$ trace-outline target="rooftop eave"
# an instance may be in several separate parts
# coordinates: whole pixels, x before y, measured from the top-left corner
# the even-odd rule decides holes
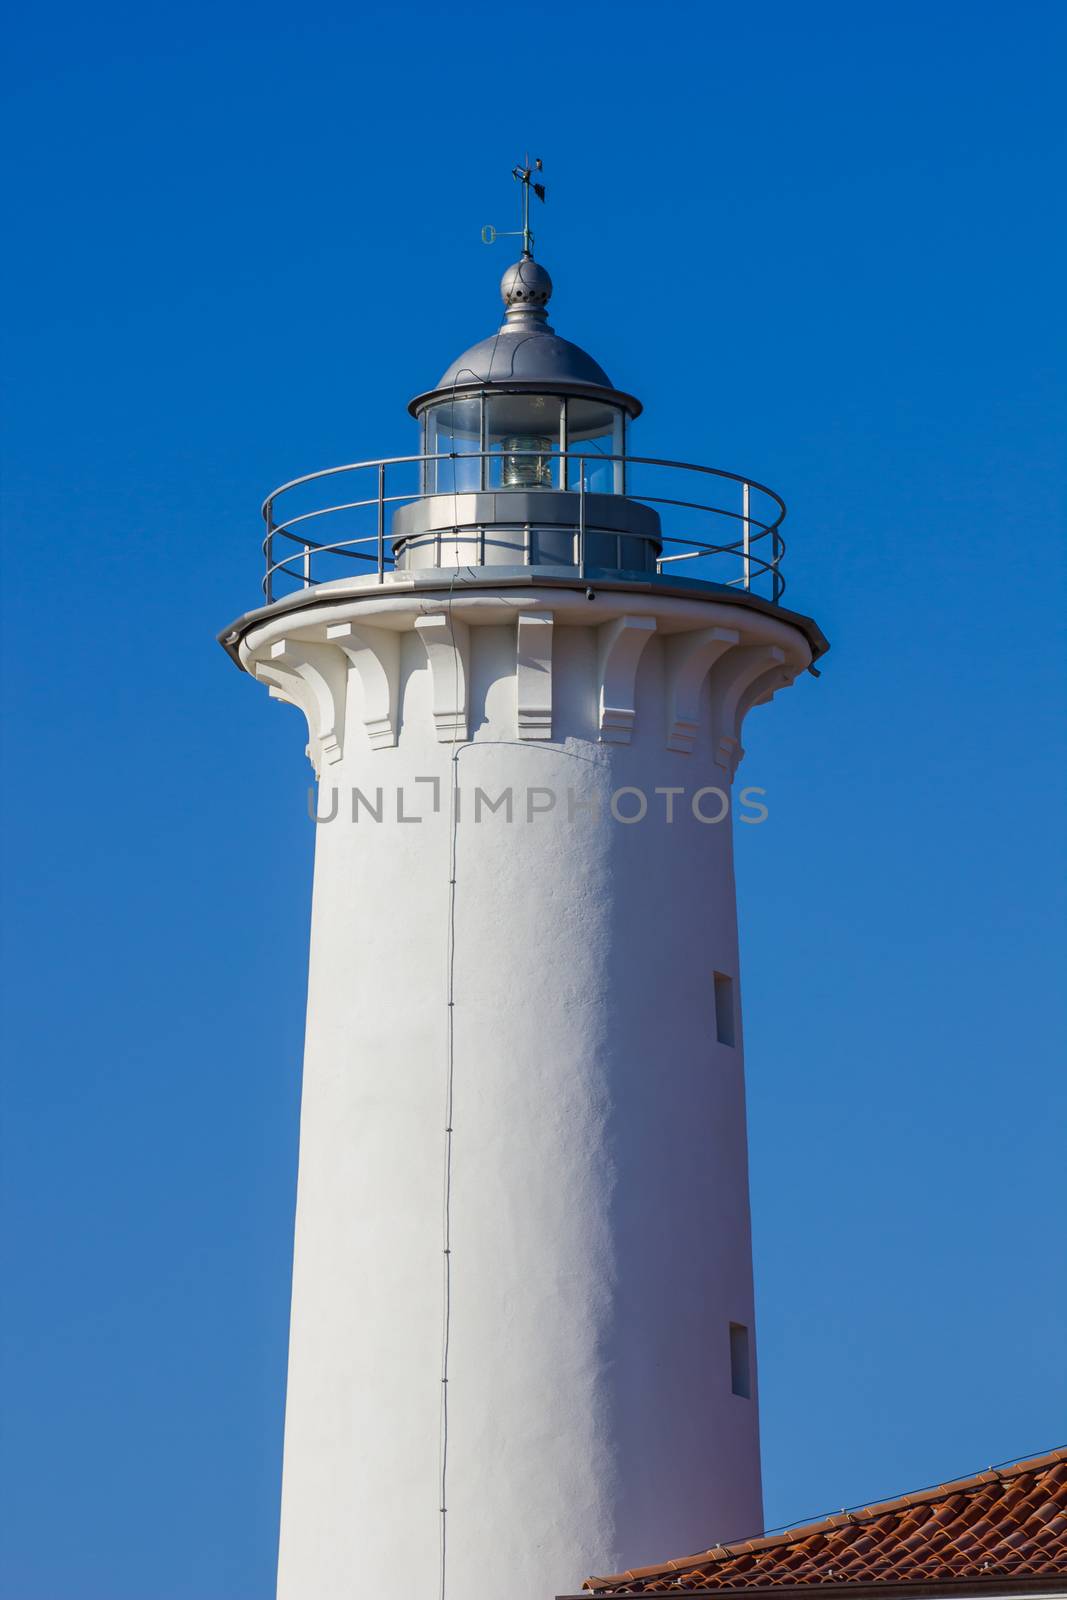
[[[461,395],[465,397],[487,393],[521,393],[550,394],[594,400],[621,407],[632,421],[642,413],[643,405],[636,397],[625,392],[602,386],[562,380],[524,380],[512,379],[500,382],[479,378],[467,383],[455,383],[420,394],[409,402],[408,409],[411,416],[416,416],[429,405]]]
[[[951,1576],[929,1577],[916,1581],[828,1581],[793,1585],[770,1581],[762,1585],[755,1582],[741,1586],[707,1588],[687,1587],[683,1580],[672,1583],[670,1591],[671,1600],[749,1600],[762,1596],[782,1600],[952,1600],[979,1597],[983,1600],[996,1600],[1000,1596],[1067,1596],[1067,1572],[1011,1574],[992,1571],[986,1574],[961,1578]],[[578,1594],[557,1596],[555,1600],[609,1600],[613,1593],[621,1600],[626,1600],[625,1590],[601,1591],[585,1589]],[[651,1591],[661,1600],[666,1590]]]
[[[466,591],[497,588],[535,588],[586,591],[592,583],[603,593],[666,595],[684,599],[714,601],[757,611],[795,627],[804,636],[811,651],[810,671],[831,646],[812,618],[745,590],[701,580],[625,574],[590,568],[582,578],[573,568],[501,567],[466,569],[467,574],[457,586],[456,574],[447,569],[429,569],[404,574],[402,584],[382,586],[361,581],[326,584],[292,592],[269,604],[242,614],[216,636],[239,670],[245,670],[240,655],[240,642],[249,631],[265,621],[288,612],[304,613],[335,605],[340,600],[412,592],[440,594],[453,600]]]

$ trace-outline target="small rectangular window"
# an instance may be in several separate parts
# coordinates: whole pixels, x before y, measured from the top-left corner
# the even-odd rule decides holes
[[[735,1043],[735,1013],[732,978],[726,974],[714,972],[714,992],[716,1031],[718,1042],[733,1047]]]
[[[730,1322],[729,1329],[731,1376],[731,1388],[734,1395],[751,1399],[751,1378],[748,1328],[743,1325]]]

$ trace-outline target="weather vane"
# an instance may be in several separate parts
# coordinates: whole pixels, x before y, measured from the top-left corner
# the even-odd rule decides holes
[[[531,189],[541,202],[545,201],[546,193],[544,184],[535,180],[534,175],[543,171],[542,159],[537,157],[531,167],[528,152],[522,165],[515,166],[512,173],[513,178],[522,183],[522,227],[517,230],[499,231],[489,224],[482,227],[481,236],[484,243],[490,244],[500,237],[523,237],[523,255],[527,257],[532,255],[534,236],[530,228],[530,199]]]

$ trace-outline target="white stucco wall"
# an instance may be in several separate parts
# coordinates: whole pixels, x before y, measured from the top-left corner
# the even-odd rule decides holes
[[[444,1519],[446,1596],[538,1600],[576,1590],[585,1577],[761,1531],[757,1402],[731,1393],[729,1323],[754,1331],[741,1028],[734,1048],[716,1042],[713,973],[739,980],[731,825],[696,821],[690,798],[703,785],[728,789],[746,700],[785,684],[810,658],[801,634],[777,619],[711,602],[482,587],[454,598],[375,591],[272,619],[247,636],[244,664],[307,711],[323,815],[339,814],[317,830],[278,1592],[282,1600],[336,1600],[402,1583],[405,1592],[439,1593]],[[440,1515],[446,1112],[450,1058],[453,1092],[446,1517]],[[648,815],[628,826],[610,816],[610,797],[625,786],[647,797]],[[515,815],[472,814],[476,787],[496,796],[510,785]],[[351,822],[354,785],[384,814]],[[568,792],[602,810],[568,819]],[[669,826],[660,787],[681,786]],[[452,772],[461,797],[458,823],[449,818]],[[536,806],[556,805],[527,821],[529,788]],[[641,805],[631,794],[616,802],[629,815]]]

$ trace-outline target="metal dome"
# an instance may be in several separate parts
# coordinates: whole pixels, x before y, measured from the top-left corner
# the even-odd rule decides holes
[[[613,390],[610,379],[599,364],[587,353],[571,342],[561,338],[548,328],[510,327],[506,325],[498,333],[477,343],[455,360],[438,381],[437,389],[517,381],[543,383],[552,388],[562,383]]]
[[[549,324],[545,308],[552,292],[552,281],[546,269],[527,255],[505,271],[499,288],[506,307],[504,322],[495,334],[476,343],[451,363],[433,390],[414,398],[408,408],[415,415],[427,402],[449,392],[493,386],[543,387],[553,392],[583,393],[591,390],[610,395],[634,417],[643,409],[635,397],[616,391],[608,375],[595,359],[574,343],[558,336]]]

